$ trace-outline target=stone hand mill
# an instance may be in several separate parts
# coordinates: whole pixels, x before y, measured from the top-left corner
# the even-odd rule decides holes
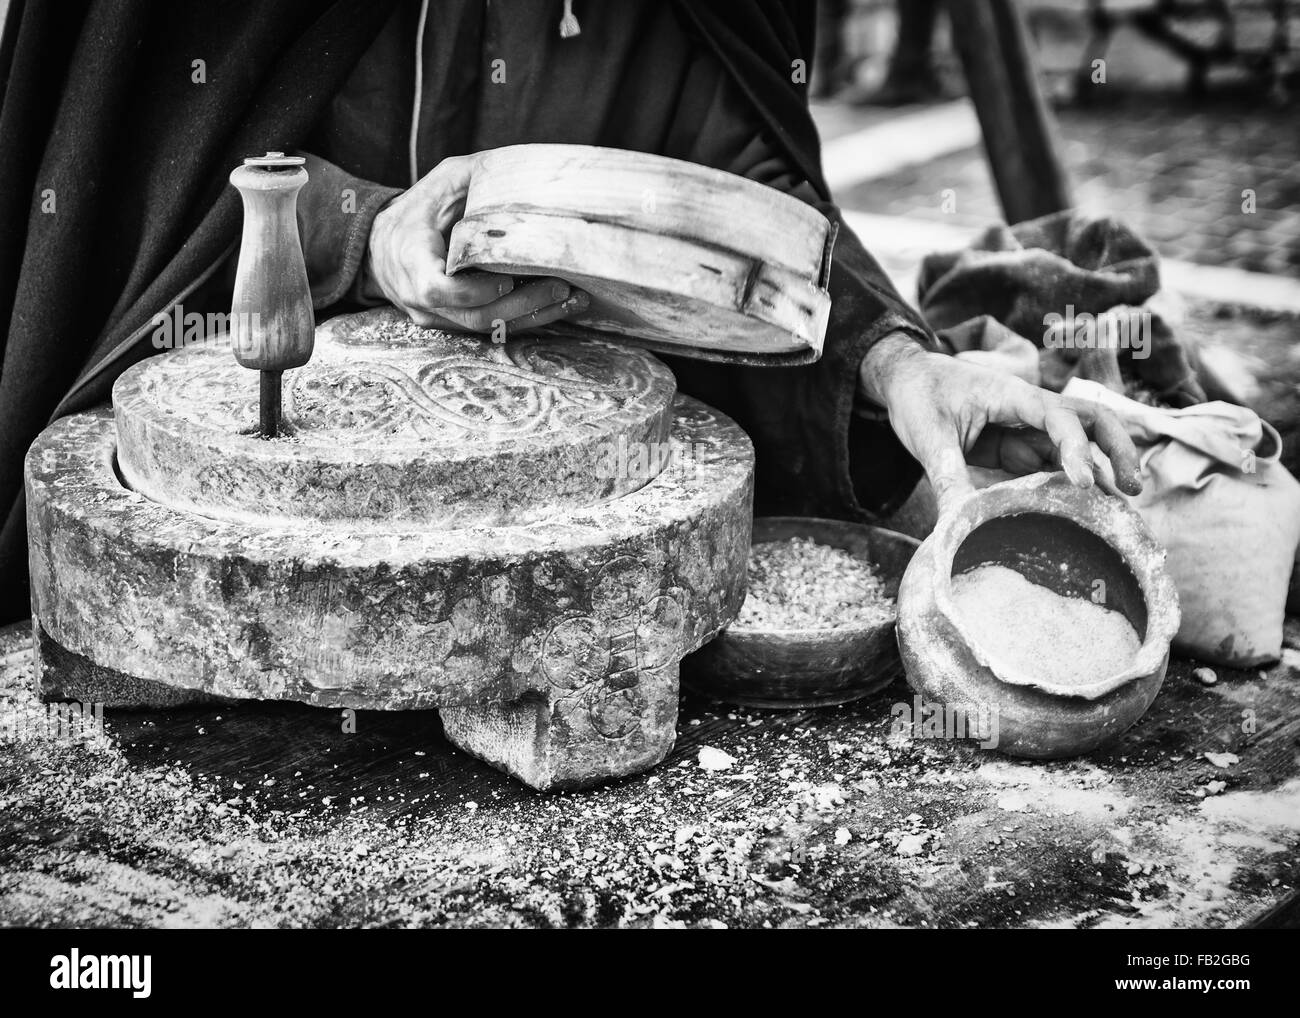
[[[306,171],[275,153],[238,168],[231,178],[245,195],[246,219],[231,338],[150,358],[124,372],[113,389],[113,407],[64,417],[37,438],[25,464],[34,617],[43,694],[129,708],[211,700],[293,700],[330,708],[437,709],[451,741],[537,788],[576,787],[645,769],[665,757],[675,740],[679,659],[715,635],[740,609],[750,537],[753,452],[737,425],[677,391],[673,374],[648,352],[600,338],[518,338],[504,344],[416,327],[391,308],[334,318],[313,331],[292,204]],[[619,477],[601,467],[618,444],[667,443],[688,450],[689,471],[668,466],[651,476]]]

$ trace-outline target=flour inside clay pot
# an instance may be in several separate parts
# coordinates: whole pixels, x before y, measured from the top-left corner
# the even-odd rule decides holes
[[[952,597],[959,618],[996,670],[1028,676],[1058,685],[1086,686],[1119,673],[1131,664],[1141,644],[1141,637],[1122,614],[1083,598],[1065,596],[1032,582],[1014,569],[989,563],[952,578]]]

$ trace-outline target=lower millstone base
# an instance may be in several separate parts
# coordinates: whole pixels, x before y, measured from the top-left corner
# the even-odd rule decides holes
[[[40,697],[44,702],[71,701],[121,709],[149,709],[236,702],[231,699],[135,676],[96,664],[88,658],[66,649],[50,636],[35,619],[33,623],[37,682]]]
[[[577,788],[643,771],[662,761],[674,746],[678,706],[677,665],[642,674],[635,686],[620,688],[606,684],[594,690],[558,692],[549,696],[530,696],[513,703],[444,708],[440,712],[446,736],[460,748],[506,771],[532,787],[552,789]]]
[[[678,700],[677,671],[675,664],[623,687],[559,692],[548,699],[544,694],[529,694],[513,703],[443,708],[439,713],[447,738],[462,750],[501,769],[534,788],[555,790],[579,788],[641,772],[664,760],[675,743]],[[38,689],[42,701],[99,704],[108,709],[147,710],[234,703],[239,701],[132,676],[100,665],[59,645],[38,623],[34,623]]]
[[[690,469],[666,471],[637,491],[581,510],[518,526],[356,533],[325,528],[272,528],[207,518],[155,502],[124,486],[114,469],[116,446],[112,419],[100,411],[57,421],[37,439],[27,457],[27,506],[33,605],[43,695],[119,708],[169,707],[212,702],[292,700],[323,707],[389,710],[437,708],[451,742],[539,789],[583,787],[644,770],[664,758],[675,738],[679,662],[734,618],[743,600],[752,511],[752,446],[736,425],[692,400],[677,399],[671,439]]]

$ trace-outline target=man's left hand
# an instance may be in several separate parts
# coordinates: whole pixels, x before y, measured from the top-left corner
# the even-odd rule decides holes
[[[1138,494],[1142,486],[1136,448],[1114,413],[1090,401],[1066,398],[999,371],[925,350],[907,337],[895,334],[882,339],[868,353],[861,366],[861,388],[868,398],[888,411],[890,423],[902,443],[923,466],[936,492],[941,512],[947,511],[973,490],[966,465],[995,467],[1019,474],[1060,467],[1076,485],[1086,488],[1095,484],[1090,439],[1110,461],[1119,490],[1128,494]]]

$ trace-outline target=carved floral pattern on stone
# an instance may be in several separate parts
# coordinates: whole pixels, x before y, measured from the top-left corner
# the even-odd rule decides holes
[[[480,436],[501,440],[566,428],[600,429],[600,422],[646,397],[655,381],[643,361],[625,356],[611,359],[603,344],[525,338],[501,346],[457,337],[445,355],[423,360],[415,374],[388,360],[322,356],[284,376],[284,417],[287,433],[333,443],[362,444],[381,438],[445,441]],[[213,364],[198,366],[159,385],[153,396],[166,412],[235,432],[251,432],[257,427],[257,375],[223,359]]]
[[[542,644],[540,665],[549,683],[557,692],[557,707],[574,722],[584,724],[606,739],[621,740],[638,734],[647,705],[641,681],[650,672],[676,663],[686,619],[688,592],[677,587],[660,594],[649,569],[626,555],[607,562],[596,573],[589,614],[571,616],[552,626]]]

